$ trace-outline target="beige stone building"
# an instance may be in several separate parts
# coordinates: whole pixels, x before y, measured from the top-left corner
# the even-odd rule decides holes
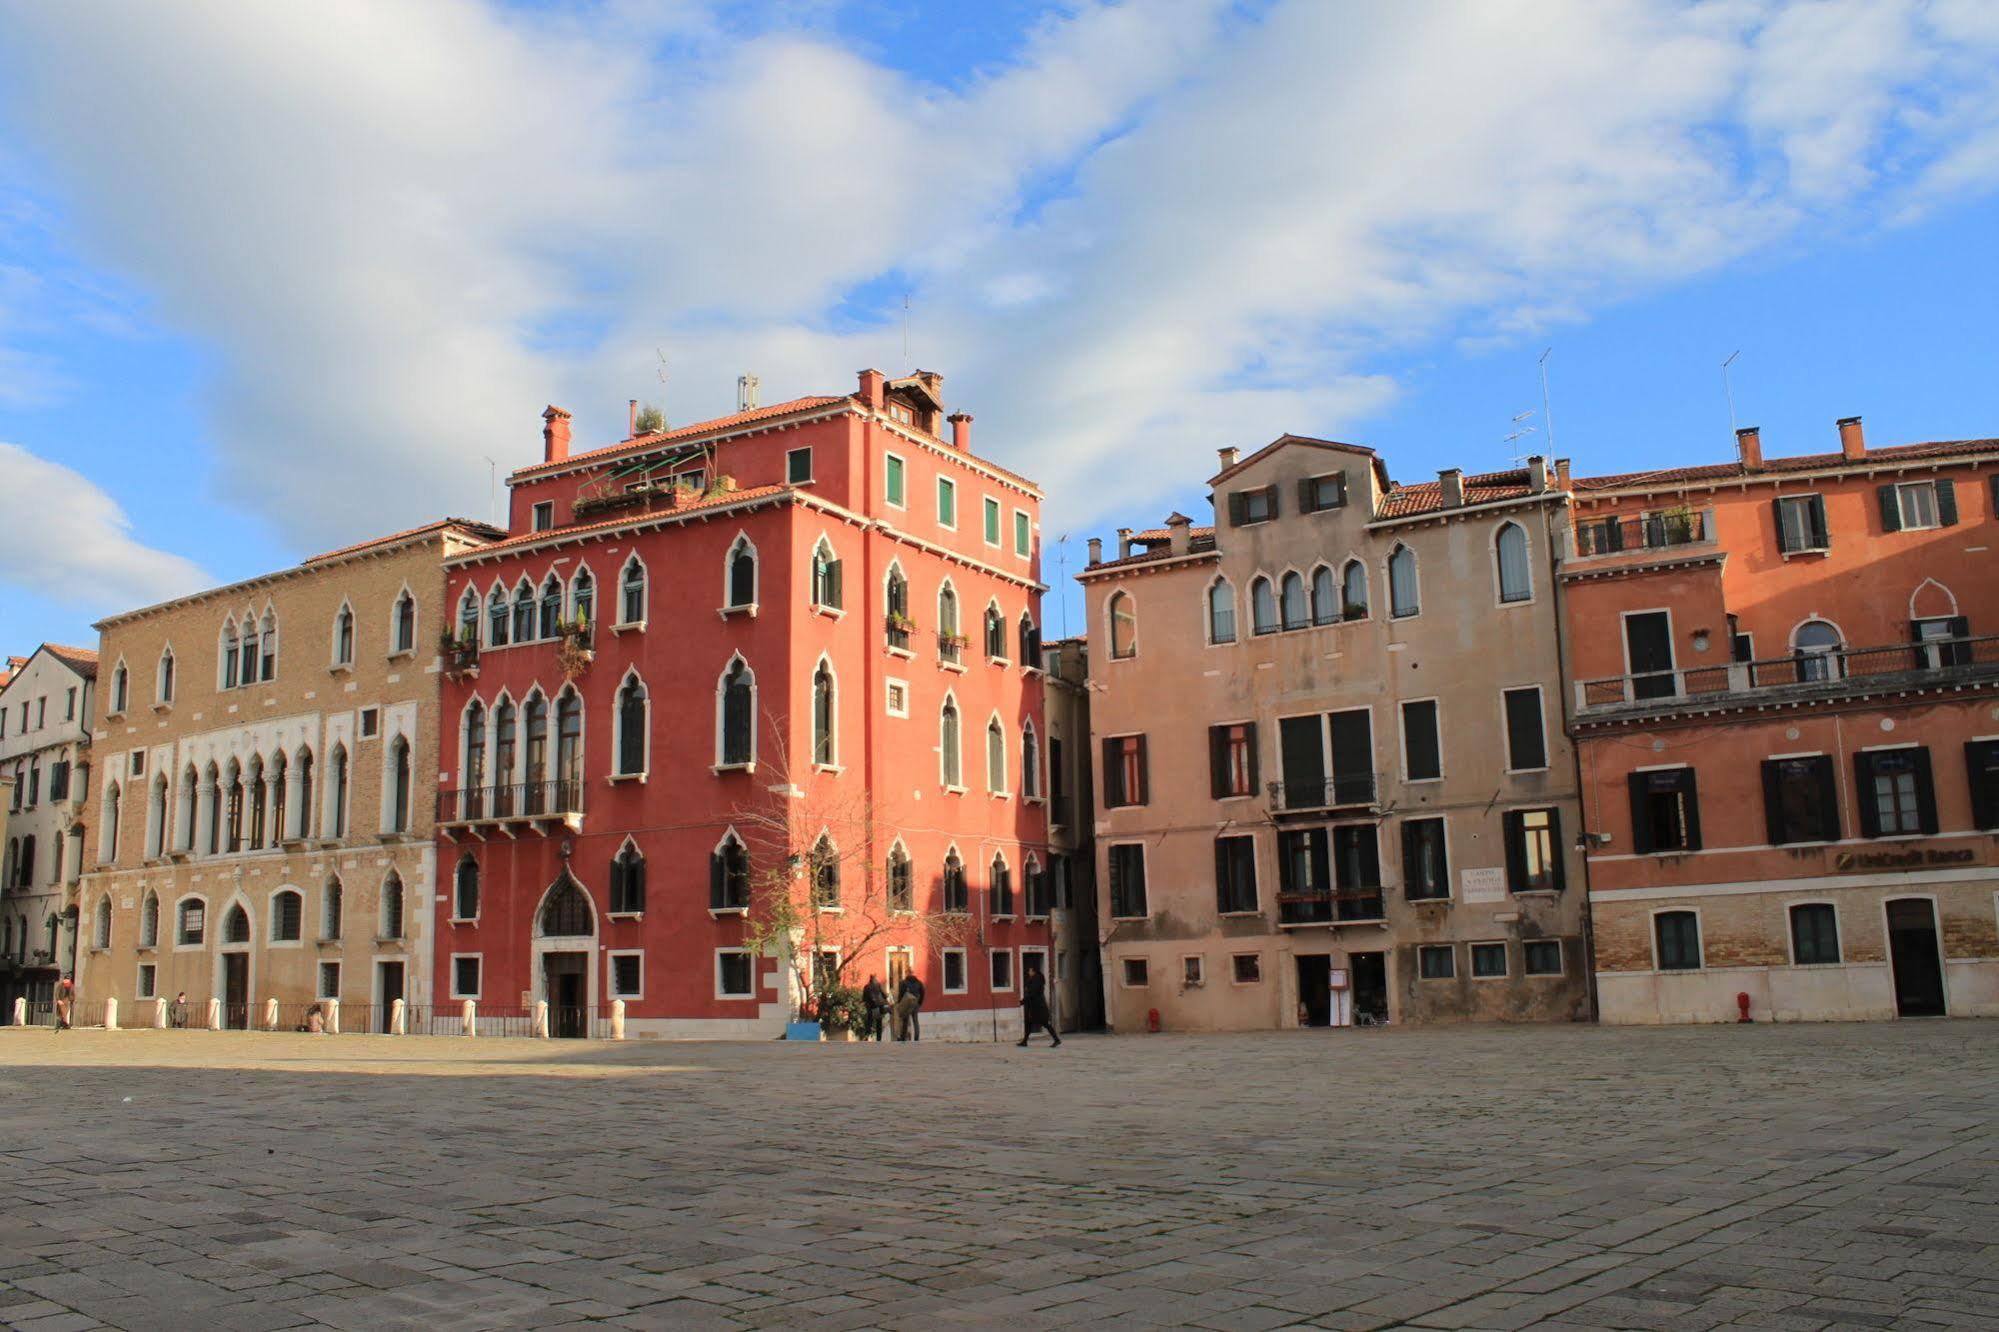
[[[85,1003],[116,998],[125,1025],[156,1022],[161,1006],[185,992],[190,1022],[236,1026],[264,1026],[274,999],[282,1026],[297,1026],[313,1005],[338,1000],[345,1028],[385,1028],[394,1000],[428,1005],[435,866],[439,645],[450,619],[443,605],[443,559],[499,535],[485,524],[447,520],[309,559],[296,567],[101,621],[101,691],[85,825],[78,982]]]
[[[1093,812],[1089,757],[1090,741],[1087,639],[1079,637],[1052,641],[1043,646],[1045,718],[1048,735],[1046,766],[1049,774],[1048,888],[1053,906],[1051,917],[1056,957],[1049,992],[1058,1024],[1063,1031],[1096,1029],[1104,1023],[1097,903],[1094,889]]]
[[[1565,498],[1538,458],[1519,471],[1399,486],[1371,449],[1287,435],[1241,461],[1227,449],[1213,486],[1214,527],[1174,514],[1164,529],[1122,533],[1112,559],[1095,543],[1085,572],[1098,802],[1095,830],[1108,1018],[1116,1030],[1142,1029],[1155,1013],[1164,1029],[1252,1029],[1363,1021],[1584,1020],[1591,1012],[1575,762],[1561,723],[1561,639],[1551,550],[1561,549]]]
[[[57,980],[75,965],[74,890],[81,867],[80,814],[87,773],[97,664],[94,650],[45,643],[12,668],[0,690],[0,768],[9,775],[7,827],[0,835],[0,1021],[12,1020],[16,999],[26,999],[31,1020],[49,1021]]]

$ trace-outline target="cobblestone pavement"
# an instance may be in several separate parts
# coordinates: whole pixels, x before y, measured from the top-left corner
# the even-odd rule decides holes
[[[0,1323],[50,1332],[107,1325],[136,1329],[615,1327],[1281,1326],[1478,1328],[1999,1327],[1999,1024],[1939,1022],[1857,1026],[1666,1029],[1525,1028],[1073,1039],[1063,1047],[624,1044],[162,1032],[0,1031]]]

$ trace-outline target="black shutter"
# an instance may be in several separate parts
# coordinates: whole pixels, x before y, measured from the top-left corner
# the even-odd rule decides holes
[[[837,609],[843,607],[842,562],[837,559],[829,562],[826,571],[828,606]]]
[[[1402,881],[1405,897],[1413,896],[1417,885],[1418,869],[1417,844],[1414,834],[1416,825],[1413,820],[1404,820],[1401,824]]]
[[[1696,773],[1694,769],[1688,768],[1681,772],[1681,790],[1684,797],[1686,844],[1685,849],[1690,851],[1699,850],[1702,846]],[[1556,851],[1560,855],[1559,843]]]
[[[1268,517],[1273,520],[1280,514],[1280,493],[1278,485],[1272,484],[1266,488],[1268,499]]]
[[[1874,838],[1880,836],[1879,813],[1875,795],[1871,753],[1857,752],[1854,756],[1855,785],[1862,837]]]
[[[1810,760],[1817,783],[1821,822],[1820,836],[1825,840],[1838,840],[1842,835],[1838,793],[1832,758],[1827,755]]]
[[[1102,759],[1104,802],[1107,807],[1118,807],[1126,803],[1122,787],[1122,766],[1119,760],[1120,741],[1114,737],[1102,741]]]
[[[1315,493],[1315,479],[1307,477],[1298,482],[1299,509],[1300,513],[1312,513],[1315,509],[1314,499]]]
[[[1990,488],[1992,492],[1992,503],[1994,511],[1999,511],[1999,474],[1995,474],[1990,479]]]
[[[1566,885],[1566,861],[1568,850],[1563,841],[1559,809],[1551,807],[1546,810],[1550,842],[1550,861],[1553,874],[1553,887],[1556,892],[1564,892]]]
[[[1958,521],[1958,513],[1954,490],[1954,482],[1949,479],[1938,479],[1935,483],[1935,489],[1940,526],[1946,527],[1956,525]]]
[[[1137,788],[1134,803],[1143,806],[1149,804],[1149,771],[1147,759],[1146,738],[1142,735],[1136,737]]]
[[[1348,495],[1347,488],[1347,480],[1345,472],[1335,473],[1335,505],[1343,508],[1347,502]]]
[[[1501,815],[1508,887],[1508,892],[1519,892],[1525,887],[1526,871],[1522,818],[1520,811],[1506,811]]]
[[[1931,763],[1928,749],[1924,747],[1912,750],[1919,808],[1920,829],[1924,834],[1933,835],[1940,831],[1934,795]]]
[[[1973,809],[1973,827],[1981,829],[1999,829],[1999,741],[1967,741],[1964,746],[1965,758]]]
[[[1903,530],[1899,509],[1898,487],[1891,484],[1879,486],[1877,490],[1881,519],[1885,532],[1897,532]]]
[[[1245,512],[1245,498],[1243,492],[1230,492],[1227,497],[1227,507],[1230,525],[1238,526],[1243,524]]]
[[[1633,854],[1650,854],[1654,848],[1648,808],[1649,774],[1645,772],[1635,772],[1628,775],[1627,779],[1632,830]]]
[[[1260,784],[1260,774],[1258,748],[1258,727],[1256,722],[1252,721],[1245,724],[1247,747],[1247,763],[1248,795],[1256,795]]]
[[[1815,494],[1810,497],[1810,511],[1814,548],[1829,548],[1829,529],[1823,497]]]
[[[1764,760],[1761,766],[1762,785],[1765,808],[1767,841],[1772,845],[1782,845],[1790,840],[1782,815],[1781,802],[1783,760]]]
[[[710,856],[711,908],[718,909],[726,905],[726,874],[724,853],[719,849]]]
[[[1329,834],[1323,829],[1316,829],[1307,834],[1313,878],[1312,887],[1321,892],[1329,892],[1335,887],[1329,853]]]
[[[628,910],[643,911],[645,904],[646,863],[642,858],[626,863],[626,889]]]
[[[1228,728],[1224,726],[1210,726],[1209,731],[1209,752],[1211,767],[1211,797],[1218,800],[1230,794],[1227,766],[1228,744]]]
[[[1118,846],[1111,846],[1107,853],[1107,876],[1111,915],[1115,917],[1125,914],[1122,908],[1123,885],[1122,866],[1119,853],[1122,848]]]
[[[1790,543],[1784,519],[1784,501],[1781,497],[1772,501],[1776,527],[1778,551],[1787,553],[1795,549]]]
[[[1218,914],[1232,910],[1232,894],[1229,887],[1229,866],[1225,840],[1218,837],[1214,841],[1215,867],[1216,902]]]

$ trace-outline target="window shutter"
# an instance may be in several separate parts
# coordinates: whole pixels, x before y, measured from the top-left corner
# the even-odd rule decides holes
[[[1780,807],[1782,760],[1765,760],[1761,766],[1762,785],[1765,808],[1767,841],[1772,845],[1783,845],[1789,840],[1788,831],[1784,825]]]
[[[1113,917],[1123,914],[1123,896],[1124,890],[1122,861],[1119,853],[1121,848],[1113,845],[1107,851],[1107,876],[1111,913]]]
[[[1940,831],[1935,801],[1929,752],[1926,747],[1914,750],[1915,772],[1921,831],[1926,834],[1933,835]]]
[[[1329,836],[1324,830],[1318,830],[1310,837],[1309,846],[1313,879],[1310,887],[1323,893],[1335,887],[1330,861]]]
[[[1953,481],[1949,479],[1939,479],[1934,482],[1940,526],[1954,526],[1959,521]]]
[[[1125,803],[1122,787],[1122,766],[1119,760],[1119,741],[1113,737],[1101,741],[1104,800],[1106,807],[1117,807]]]
[[[1335,474],[1335,502],[1337,506],[1344,507],[1348,500],[1346,472],[1342,471]]]
[[[1149,804],[1149,768],[1147,757],[1146,737],[1141,735],[1136,738],[1137,748],[1136,756],[1137,762],[1138,788],[1135,794],[1135,803],[1142,806]]]
[[[1551,807],[1546,810],[1549,830],[1551,862],[1555,892],[1563,892],[1566,886],[1566,859],[1568,851],[1563,839],[1559,809]]]
[[[1784,500],[1780,498],[1772,501],[1776,525],[1778,551],[1787,553],[1793,550],[1784,520]]]
[[[1417,883],[1418,870],[1413,821],[1404,820],[1401,825],[1402,881],[1405,897],[1411,895]]]
[[[1862,836],[1870,838],[1880,836],[1879,813],[1874,788],[1872,764],[1872,756],[1864,751],[1854,754],[1855,786]]]
[[[1307,477],[1299,481],[1297,486],[1299,503],[1299,512],[1304,513],[1310,513],[1315,510],[1314,497],[1315,484],[1313,478]]]
[[[1829,529],[1823,497],[1819,495],[1812,495],[1810,499],[1811,522],[1815,548],[1829,548]]]
[[[1245,509],[1245,498],[1243,492],[1231,492],[1227,497],[1227,502],[1229,521],[1232,526],[1243,525]]]
[[[1220,799],[1231,794],[1228,785],[1227,759],[1228,755],[1227,728],[1223,726],[1210,726],[1209,731],[1209,752],[1211,767],[1211,798]]]
[[[1829,840],[1838,840],[1842,835],[1839,799],[1832,758],[1823,756],[1812,761],[1818,787],[1822,834]]]
[[[1981,829],[1999,829],[1999,741],[1967,741],[1964,746],[1966,768],[1969,776],[1973,806],[1973,827]]]
[[[642,859],[626,863],[626,891],[628,904],[632,910],[643,911],[646,875],[646,863]]]
[[[1225,840],[1219,837],[1214,840],[1215,866],[1216,903],[1218,913],[1229,911],[1232,906],[1228,875],[1228,863]]]
[[[1995,511],[1999,511],[1999,474],[1995,474],[1990,479],[1990,488],[1992,492],[1992,504]]]
[[[1632,832],[1633,854],[1650,854],[1654,849],[1647,807],[1647,772],[1632,772],[1627,778]]]
[[[711,907],[720,909],[725,903],[726,888],[725,883],[725,857],[719,849],[710,856]]]
[[[1895,532],[1902,530],[1899,506],[1898,487],[1892,484],[1879,486],[1877,492],[1882,523],[1884,531]]]
[[[1258,728],[1256,722],[1252,721],[1246,724],[1249,795],[1256,795],[1260,784],[1260,772],[1258,748]]]
[[[827,606],[837,609],[843,607],[842,578],[842,562],[836,559],[829,562],[826,568]]]
[[[1688,767],[1681,775],[1682,789],[1685,799],[1686,836],[1687,850],[1699,850],[1702,846],[1696,772]],[[1557,855],[1561,851],[1558,844]]]
[[[1521,813],[1517,811],[1506,811],[1502,817],[1502,824],[1508,886],[1509,893],[1521,891],[1525,884],[1526,872]]]

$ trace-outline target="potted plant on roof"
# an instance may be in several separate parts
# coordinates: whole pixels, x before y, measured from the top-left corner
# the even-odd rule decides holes
[[[588,609],[579,606],[575,619],[559,626],[559,640],[556,652],[556,662],[566,679],[572,679],[584,672],[595,659]]]

